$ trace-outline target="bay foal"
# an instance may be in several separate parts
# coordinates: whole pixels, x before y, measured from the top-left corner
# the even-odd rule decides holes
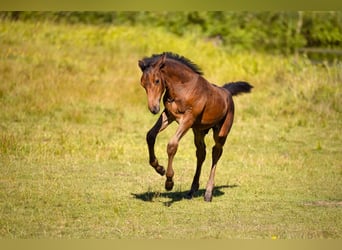
[[[245,92],[250,92],[252,86],[246,82],[240,82],[228,83],[221,87],[209,83],[203,76],[199,67],[186,58],[182,56],[169,52],[164,53],[150,57],[146,57],[139,61],[139,66],[142,72],[141,84],[146,91],[149,109],[154,115],[160,112],[160,102],[163,95],[163,103],[165,108],[156,123],[148,132],[146,137],[149,151],[149,160],[150,164],[162,177],[165,173],[164,167],[160,165],[155,155],[154,147],[157,134],[163,130],[171,123],[175,120],[179,125],[178,129],[167,145],[168,163],[166,171],[166,178],[165,187],[167,191],[172,190],[174,184],[173,180],[174,172],[172,164],[180,140],[191,127],[194,134],[194,142],[196,147],[197,167],[189,193],[187,194],[187,198],[192,198],[194,194],[199,188],[199,181],[202,165],[206,156],[206,149],[204,138],[210,129],[213,129],[213,135],[215,144],[212,150],[212,163],[209,180],[208,180],[204,197],[205,201],[211,201],[214,185],[214,179],[218,160],[220,159],[227,136],[232,126],[234,117],[234,104],[232,96]]]

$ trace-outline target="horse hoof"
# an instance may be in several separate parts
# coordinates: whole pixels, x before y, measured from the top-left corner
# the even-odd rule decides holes
[[[204,197],[204,201],[209,202],[213,201],[212,200],[212,197]]]
[[[193,192],[189,191],[191,192],[187,193],[184,197],[185,199],[189,199],[189,200],[193,198]]]
[[[164,167],[159,165],[160,166],[158,166],[155,168],[156,172],[162,176],[166,175],[165,174],[165,170]]]
[[[165,188],[167,191],[171,191],[173,189],[174,183],[173,181],[168,181],[168,179],[165,183]]]
[[[209,202],[213,201],[212,200],[212,194],[210,193],[206,193],[204,197],[204,201]]]

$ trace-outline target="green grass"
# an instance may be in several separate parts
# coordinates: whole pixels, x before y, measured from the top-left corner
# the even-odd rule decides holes
[[[282,239],[341,238],[342,234],[342,63],[313,65],[307,59],[255,53],[236,53],[232,50],[217,47],[190,34],[185,37],[178,37],[157,29],[150,30],[145,27],[102,27],[75,25],[57,25],[49,23],[16,23],[1,21],[0,29],[0,238],[119,238],[130,239],[151,238],[155,239],[250,238]],[[245,80],[254,85],[253,93],[235,98],[236,118],[218,167],[213,203],[205,203],[202,198],[210,167],[212,142],[211,134],[206,138],[208,154],[202,173],[200,191],[193,200],[182,199],[183,195],[190,187],[195,167],[195,150],[191,131],[182,139],[175,160],[175,186],[172,192],[164,191],[164,177],[160,177],[149,165],[145,135],[157,118],[148,112],[145,92],[139,84],[141,74],[137,65],[139,58],[163,51],[173,51],[188,57],[201,66],[207,79],[218,84],[230,81]],[[166,164],[166,145],[176,128],[175,123],[157,137],[156,152],[160,162]]]

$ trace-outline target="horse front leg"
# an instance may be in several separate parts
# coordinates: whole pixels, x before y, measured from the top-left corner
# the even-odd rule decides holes
[[[167,112],[164,110],[153,127],[149,130],[146,136],[146,140],[148,145],[149,157],[149,162],[150,164],[156,171],[158,173],[162,176],[165,174],[165,170],[163,166],[159,165],[158,161],[155,155],[155,151],[154,149],[156,138],[159,132],[160,132],[166,128],[173,120],[170,116],[168,116]]]
[[[172,190],[172,189],[174,185],[173,179],[174,173],[172,165],[174,157],[177,151],[179,142],[181,138],[182,138],[192,125],[193,124],[193,120],[189,118],[187,120],[185,116],[180,123],[175,135],[172,138],[169,142],[167,146],[168,161],[168,165],[166,173],[166,177],[165,188],[168,191]]]

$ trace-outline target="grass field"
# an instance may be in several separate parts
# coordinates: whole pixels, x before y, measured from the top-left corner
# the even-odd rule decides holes
[[[243,238],[285,239],[342,238],[342,63],[312,65],[307,59],[222,49],[191,34],[179,38],[160,29],[149,30],[144,27],[114,27],[12,22],[0,21],[0,238],[50,238],[168,239]],[[249,81],[254,87],[252,94],[235,97],[236,111],[235,120],[216,173],[216,187],[212,203],[205,203],[202,198],[209,173],[211,157],[209,152],[202,173],[200,190],[195,198],[189,201],[182,197],[189,190],[195,169],[195,150],[191,131],[182,139],[174,162],[175,172],[175,186],[172,192],[164,191],[164,177],[160,177],[149,165],[145,134],[157,118],[148,111],[145,92],[139,83],[141,74],[137,65],[139,58],[164,51],[172,51],[190,58],[202,68],[207,79],[218,84],[239,80]],[[166,145],[178,125],[174,124],[158,136],[156,150],[160,164],[167,164]],[[210,153],[213,142],[210,133],[205,140]]]

